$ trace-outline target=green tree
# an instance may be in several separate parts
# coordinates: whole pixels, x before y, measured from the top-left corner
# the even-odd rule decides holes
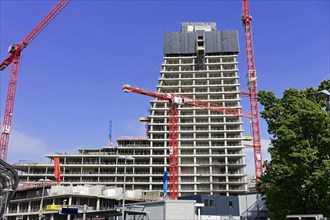
[[[268,131],[271,136],[271,147],[269,150],[272,160],[265,162],[265,174],[261,178],[259,182],[259,188],[266,197],[271,219],[284,219],[287,214],[323,214],[330,218],[330,116],[325,110],[327,106],[327,100],[321,98],[316,95],[317,92],[326,89],[330,92],[330,80],[322,81],[317,89],[309,88],[305,90],[299,90],[292,88],[285,90],[282,98],[276,97],[273,92],[265,91],[259,91],[258,96],[259,100],[264,109],[261,113],[261,117],[266,120],[268,127]]]

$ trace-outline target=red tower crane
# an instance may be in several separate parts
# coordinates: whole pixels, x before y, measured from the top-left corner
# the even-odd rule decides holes
[[[3,71],[8,65],[12,64],[10,72],[10,76],[8,88],[3,122],[1,134],[0,145],[0,159],[7,161],[8,148],[10,132],[12,121],[14,106],[18,76],[20,64],[21,53],[38,35],[61,11],[71,0],[60,0],[51,10],[32,31],[19,43],[11,45],[8,50],[9,54],[6,59],[1,62],[0,67],[0,71]]]
[[[128,85],[123,85],[123,92],[132,92],[148,96],[169,102],[169,114],[170,118],[169,123],[169,133],[170,137],[169,140],[171,149],[170,152],[170,199],[177,199],[178,195],[178,132],[178,111],[177,109],[178,105],[187,105],[197,107],[203,109],[209,110],[220,113],[233,115],[241,117],[245,117],[250,118],[250,115],[241,111],[241,109],[234,108],[224,107],[220,105],[199,100],[183,96],[177,94],[163,93],[158,93],[145,90],[138,88],[134,88]]]
[[[260,127],[259,120],[258,108],[257,91],[257,77],[255,67],[254,53],[253,44],[252,30],[251,23],[252,18],[249,9],[248,0],[243,0],[242,3],[243,12],[242,16],[242,20],[245,31],[245,35],[246,51],[248,71],[247,76],[249,89],[250,105],[252,129],[253,145],[254,153],[255,169],[256,181],[260,178],[263,173],[263,165],[261,147]]]

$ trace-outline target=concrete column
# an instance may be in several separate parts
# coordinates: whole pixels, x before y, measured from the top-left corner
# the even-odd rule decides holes
[[[69,199],[68,204],[69,206],[72,205],[72,196],[70,196]]]
[[[17,206],[17,213],[21,212],[20,211],[20,203],[18,203]]]
[[[28,212],[31,212],[31,201],[29,201],[28,204]]]
[[[100,198],[97,198],[96,210],[99,211],[100,209]]]

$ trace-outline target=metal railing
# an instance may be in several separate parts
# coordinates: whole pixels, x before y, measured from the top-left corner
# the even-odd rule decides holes
[[[257,201],[254,203],[243,212],[241,216],[241,220],[257,220],[267,219],[268,214],[268,210],[266,206],[266,201],[264,196],[259,195]]]

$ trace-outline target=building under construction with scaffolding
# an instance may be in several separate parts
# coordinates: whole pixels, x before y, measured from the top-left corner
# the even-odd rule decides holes
[[[239,50],[237,31],[217,31],[215,23],[182,23],[181,32],[164,33],[164,58],[157,88],[157,93],[174,93],[220,105],[226,107],[241,108],[240,102],[238,76],[237,57]],[[245,155],[243,143],[243,136],[242,119],[238,116],[222,114],[189,106],[179,106],[178,110],[179,184],[179,196],[204,193],[216,195],[236,195],[245,192],[247,184],[245,170]],[[88,184],[98,184],[119,186],[123,185],[124,177],[124,161],[117,156],[124,155],[130,155],[136,159],[132,161],[127,161],[127,189],[138,189],[161,193],[163,189],[163,176],[165,167],[169,171],[169,122],[168,104],[164,101],[155,99],[150,102],[151,106],[148,120],[148,137],[119,137],[115,146],[96,149],[80,149],[77,154],[54,153],[46,155],[52,161],[54,157],[59,157],[62,171],[61,180],[62,184],[71,184],[75,185]],[[41,178],[53,178],[54,174],[53,162],[46,164],[14,164],[15,168],[20,171],[20,181],[36,181]]]

